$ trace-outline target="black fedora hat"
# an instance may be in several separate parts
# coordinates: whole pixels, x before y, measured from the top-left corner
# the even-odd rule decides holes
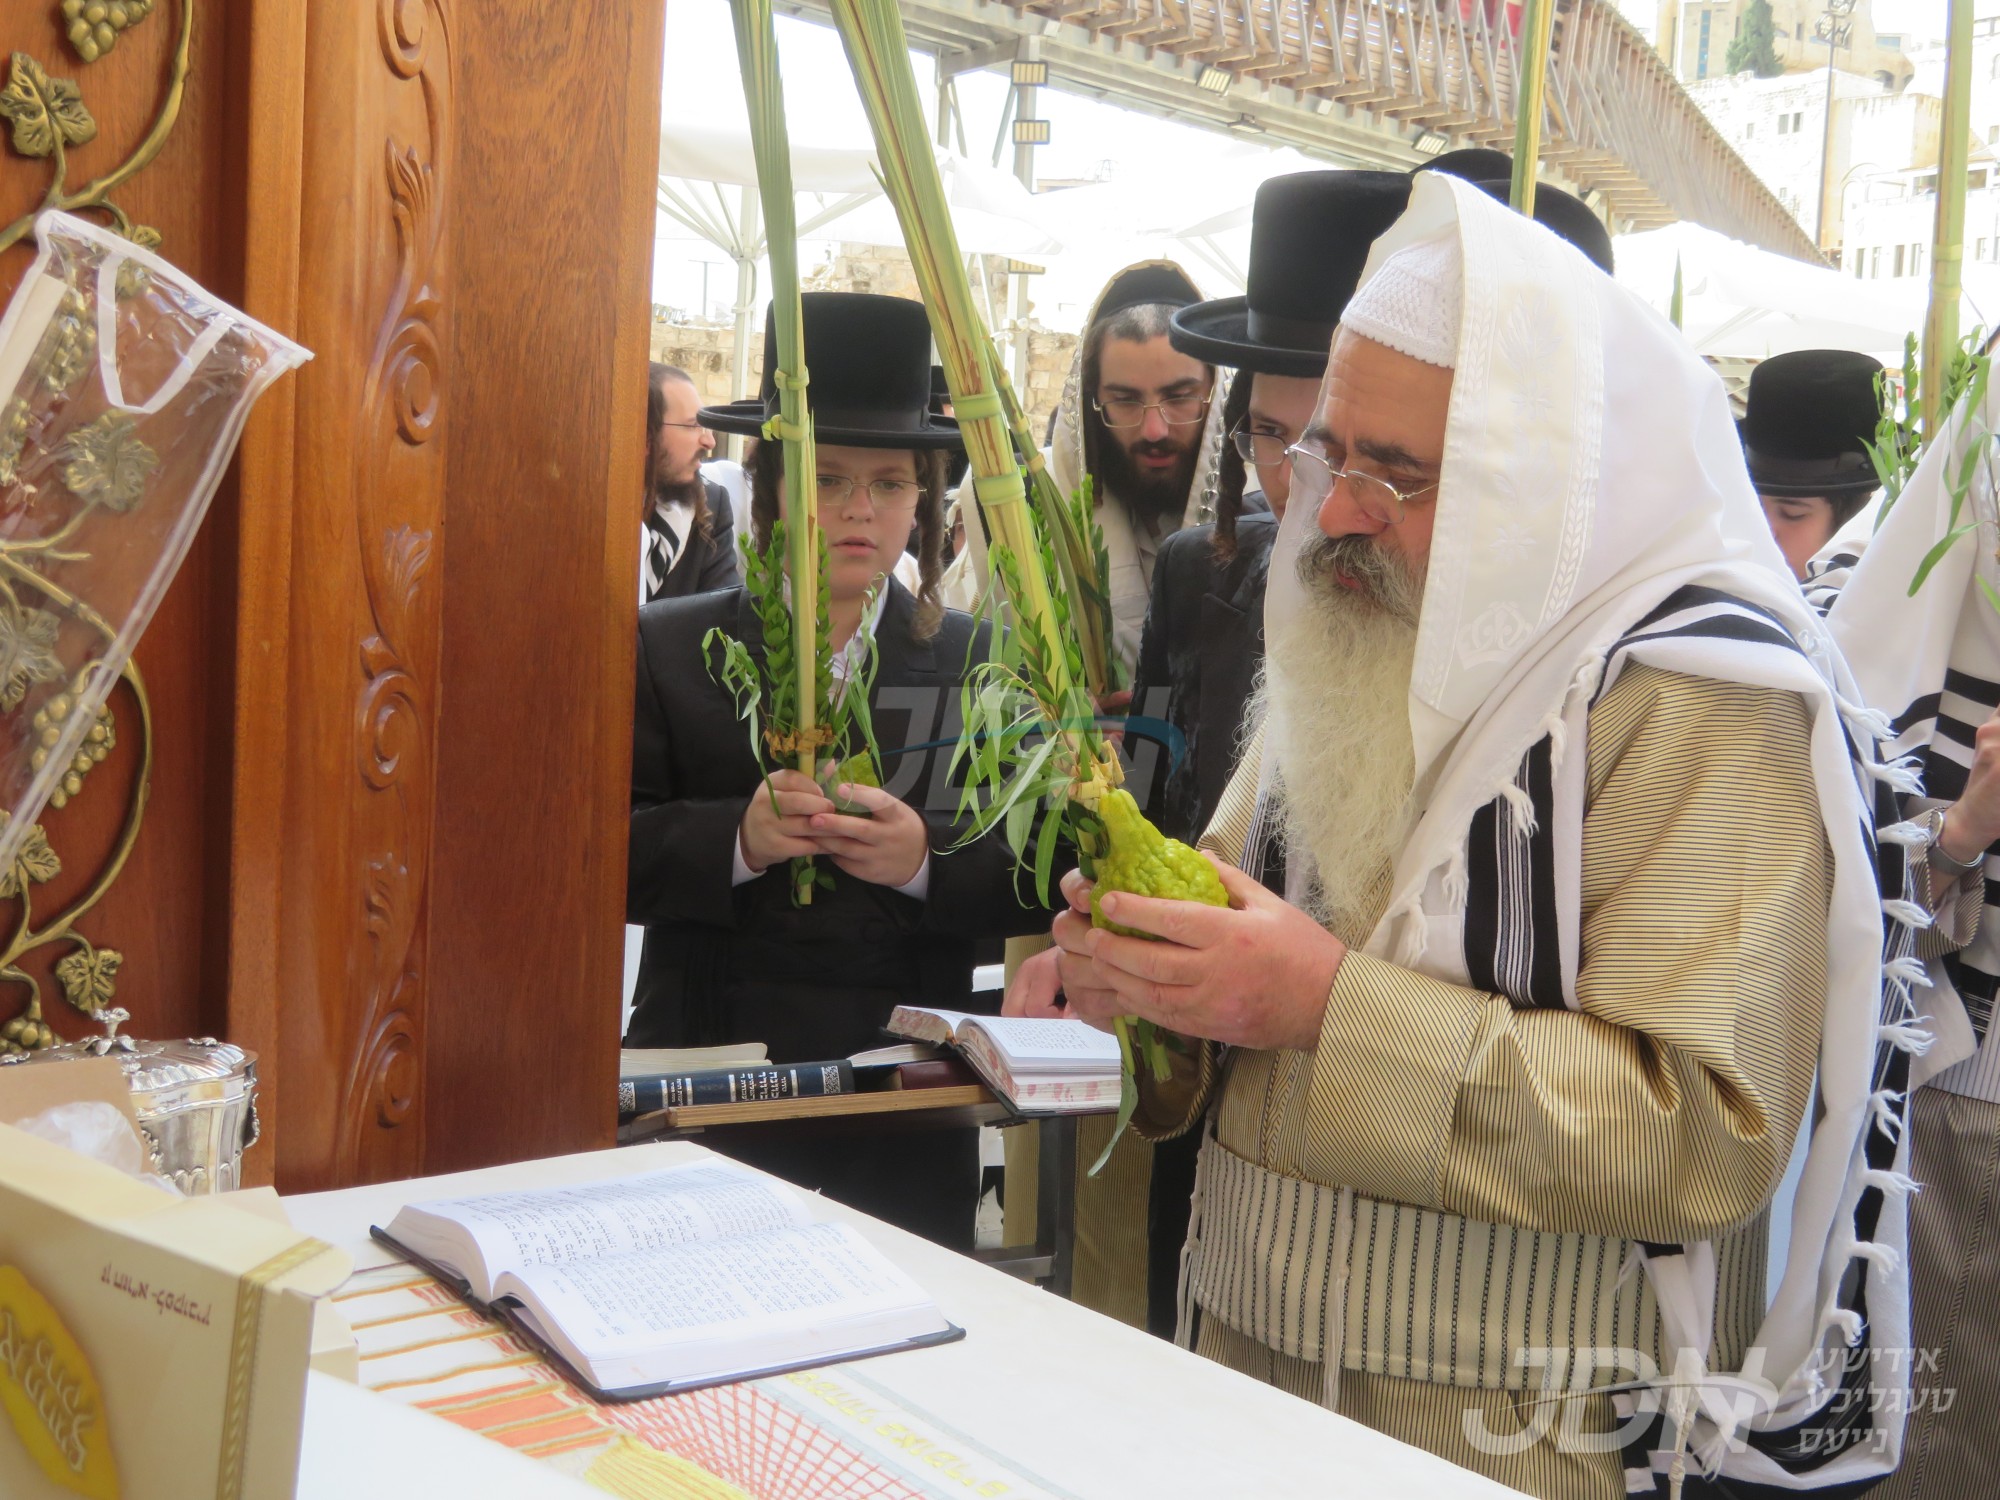
[[[1574,246],[1609,276],[1615,271],[1611,236],[1603,222],[1583,201],[1559,187],[1537,183],[1533,219]],[[1513,162],[1506,153],[1490,148],[1469,148],[1444,154],[1412,170],[1439,172],[1469,181],[1502,202],[1511,202]]]
[[[1171,319],[1169,335],[1173,348],[1205,361],[1266,374],[1316,378],[1324,372],[1335,327],[1357,284],[1372,243],[1394,223],[1407,205],[1410,178],[1399,172],[1328,170],[1291,174],[1264,181],[1254,201],[1246,294],[1183,306]]]
[[[1508,153],[1494,148],[1474,147],[1446,152],[1412,169],[1412,175],[1424,171],[1437,171],[1469,181],[1479,182],[1512,177],[1512,158]]]
[[[800,297],[808,378],[807,399],[818,444],[908,449],[958,448],[962,440],[954,420],[933,414],[929,323],[922,303],[883,295],[837,292],[808,292]],[[701,409],[696,420],[713,431],[757,436],[780,409],[774,379],[777,363],[775,323],[767,310],[762,398]]]
[[[1865,354],[1841,350],[1803,350],[1776,355],[1755,366],[1750,377],[1745,415],[1738,424],[1747,466],[1756,490],[1772,497],[1824,497],[1834,501],[1865,496],[1880,485],[1865,444],[1874,439],[1881,411],[1877,383],[1884,366]]]

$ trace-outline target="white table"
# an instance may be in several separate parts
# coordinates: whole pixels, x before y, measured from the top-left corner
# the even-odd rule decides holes
[[[823,1216],[851,1222],[922,1284],[969,1337],[958,1343],[862,1361],[851,1367],[913,1408],[974,1437],[1007,1460],[1087,1500],[1209,1500],[1218,1495],[1419,1497],[1423,1500],[1490,1500],[1517,1492],[829,1201]],[[316,1376],[309,1389],[301,1498],[354,1497],[433,1496],[447,1474],[454,1492],[498,1497],[577,1497],[595,1492],[491,1443],[381,1397]],[[285,1205],[296,1227],[347,1249],[364,1268],[390,1259],[367,1235],[408,1201],[629,1174],[689,1161],[707,1153],[690,1143],[666,1143],[524,1163],[472,1172],[289,1198]]]

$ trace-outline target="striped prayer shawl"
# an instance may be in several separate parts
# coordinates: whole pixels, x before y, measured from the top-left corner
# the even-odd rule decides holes
[[[1924,793],[1908,803],[1913,813],[1954,802],[1963,794],[1974,754],[1976,732],[2000,707],[2000,682],[1946,664],[1939,688],[1919,694],[1908,703],[1879,705],[1893,715],[1890,754],[1915,756]],[[1976,940],[1963,949],[1943,954],[1939,960],[1957,991],[1976,1039],[1983,1044],[1989,1030],[1996,994],[2000,994],[2000,884],[2000,865],[1990,860],[1984,879],[1986,899]],[[1860,561],[1860,552],[1842,550],[1814,560],[1804,587],[1808,601],[1823,615],[1832,608]],[[1993,1102],[2000,1102],[2000,1053],[1991,1058],[1974,1058],[1954,1069],[1944,1086]]]
[[[1915,932],[1929,921],[1917,899],[1907,852],[1919,834],[1903,820],[1896,794],[1910,785],[1908,770],[1887,763],[1867,715],[1842,704],[1839,723],[1856,780],[1873,811],[1861,828],[1886,920],[1867,1129],[1848,1170],[1850,1190],[1826,1246],[1820,1281],[1833,1289],[1815,1315],[1813,1339],[1824,1374],[1807,1378],[1807,1392],[1777,1392],[1778,1410],[1731,1402],[1730,1382],[1708,1380],[1710,1352],[1732,1361],[1740,1350],[1710,1349],[1716,1283],[1741,1261],[1728,1241],[1690,1246],[1634,1243],[1661,1326],[1662,1384],[1652,1392],[1659,1413],[1626,1453],[1627,1493],[1753,1497],[1821,1487],[1835,1461],[1898,1441],[1909,1380],[1907,1284],[1901,1266],[1911,1182],[1902,1172],[1910,1054],[1923,1045],[1910,985],[1922,982]],[[1340,1361],[1348,1367],[1493,1388],[1489,1352],[1482,1348],[1473,1368],[1412,1357],[1420,1335],[1411,1327],[1396,1358],[1394,1330],[1368,1335],[1368,1308],[1379,1292],[1364,1247],[1383,1246],[1385,1258],[1408,1267],[1411,1245],[1428,1245],[1440,1269],[1421,1289],[1460,1300],[1475,1283],[1482,1297],[1515,1295],[1524,1265],[1544,1279],[1591,1253],[1586,1236],[1554,1236],[1483,1225],[1515,1257],[1503,1267],[1484,1254],[1457,1260],[1452,1217],[1302,1184],[1283,1219],[1307,1223],[1342,1263],[1308,1286],[1295,1280],[1298,1256],[1272,1255],[1289,1286],[1244,1279],[1253,1256],[1231,1255],[1230,1281],[1204,1285],[1201,1265],[1190,1266],[1190,1294],[1210,1312],[1261,1336],[1281,1295],[1300,1308],[1314,1290],[1330,1295],[1342,1313]],[[1568,1009],[1555,859],[1564,813],[1556,792],[1554,737],[1544,736],[1525,753],[1511,785],[1471,818],[1465,852],[1464,967],[1472,982],[1522,1008]],[[1592,707],[1630,662],[1703,676],[1779,681],[1817,669],[1775,613],[1712,588],[1692,584],[1675,591],[1623,634],[1607,652]],[[1261,1233],[1276,1175],[1224,1155],[1212,1141],[1203,1156],[1225,1220]],[[1252,872],[1268,867],[1280,824],[1268,785],[1261,791],[1241,863]],[[1562,1320],[1552,1344],[1588,1348],[1608,1329],[1600,1316]],[[1673,1350],[1685,1350],[1697,1360],[1696,1395],[1676,1406]],[[1292,1347],[1270,1346],[1309,1359],[1327,1358],[1307,1317]],[[1640,1408],[1635,1394],[1615,1398],[1627,1417]],[[1454,1264],[1445,1267],[1446,1235],[1453,1235]],[[1402,1238],[1402,1258],[1382,1242]],[[1337,1197],[1349,1205],[1333,1222]]]

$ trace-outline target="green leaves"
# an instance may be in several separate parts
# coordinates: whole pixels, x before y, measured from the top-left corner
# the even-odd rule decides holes
[[[1911,333],[1905,340],[1900,393],[1884,374],[1876,379],[1882,411],[1874,441],[1865,445],[1884,494],[1874,523],[1878,530],[1919,465],[1932,435],[1923,432],[1917,405],[1921,376],[1917,337]],[[1992,361],[1977,352],[1983,340],[1983,330],[1973,330],[1955,349],[1945,378],[1939,425],[1947,430],[1951,413],[1962,405],[1971,414],[1984,405]],[[1911,585],[1912,594],[1921,579]]]
[[[730,693],[736,704],[739,718],[747,724],[752,758],[762,765],[763,751],[760,731],[763,697],[763,682],[755,660],[747,646],[731,637],[718,627],[710,630],[704,638],[703,653],[711,659],[710,676]],[[719,661],[714,659],[716,653],[720,653]]]
[[[879,663],[872,634],[865,630],[849,648],[848,678],[843,685],[833,677],[829,623],[830,597],[826,567],[820,567],[815,626],[815,668],[810,677],[813,714],[801,715],[795,632],[798,617],[788,597],[786,559],[789,540],[783,520],[774,523],[768,545],[760,551],[746,537],[740,546],[746,590],[763,637],[762,657],[719,628],[710,630],[702,643],[712,679],[729,692],[748,731],[752,757],[763,770],[803,768],[805,748],[825,752],[827,770],[837,777],[842,760],[862,757],[878,768],[881,759],[873,728],[871,698]],[[794,903],[808,904],[814,890],[830,888],[834,877],[810,859],[794,859],[790,873]],[[878,597],[872,593],[862,606],[864,621],[874,612]],[[823,533],[818,540],[823,565],[827,546]]]
[[[12,147],[22,155],[36,159],[50,156],[66,145],[82,145],[96,138],[97,124],[83,103],[78,86],[70,80],[51,77],[33,57],[17,51],[12,54],[7,86],[0,90],[0,116],[12,121]]]
[[[1975,329],[1957,349],[1946,377],[1940,429],[1964,444],[1961,452],[1940,457],[1951,502],[1945,534],[1926,551],[1908,585],[1907,593],[1914,597],[1959,540],[1980,530],[1978,518],[1964,519],[1973,482],[1982,464],[1987,466],[1990,489],[1993,451],[2000,435],[1972,427],[1984,410],[1991,367],[1990,358],[1977,352],[1983,335]],[[1894,392],[1878,377],[1883,409],[1875,441],[1867,447],[1886,494],[1875,523],[1878,529],[1927,453],[1931,436],[1920,431],[1913,405],[1920,377],[1915,336],[1905,341],[1903,411],[1897,412]],[[2000,609],[1991,586],[1983,578],[1977,580],[1985,596]],[[1963,414],[1958,426],[1954,427],[1954,414]]]

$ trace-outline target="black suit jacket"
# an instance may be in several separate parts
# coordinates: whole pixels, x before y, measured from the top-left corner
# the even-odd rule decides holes
[[[744,588],[649,604],[640,608],[626,919],[647,929],[628,1045],[693,1046],[763,1040],[779,1062],[840,1057],[875,1043],[893,1005],[911,1003],[970,1010],[974,941],[1045,930],[1049,914],[1033,904],[1031,875],[1016,882],[1013,856],[996,834],[959,850],[958,793],[946,774],[959,723],[959,688],[968,661],[985,659],[985,627],[952,610],[928,641],[913,638],[915,601],[891,579],[876,633],[877,670],[870,702],[886,788],[920,811],[932,832],[927,900],[851,878],[823,860],[835,883],[803,907],[793,907],[787,870],[775,867],[737,887],[731,881],[739,825],[763,772],[732,699],[711,675],[707,633],[719,627],[761,655],[761,634]]]
[[[1157,733],[1162,718],[1167,730],[1161,777],[1148,812],[1163,833],[1192,844],[1212,816],[1235,765],[1240,729],[1264,651],[1263,604],[1276,518],[1266,511],[1238,517],[1236,554],[1227,568],[1217,561],[1212,546],[1213,526],[1186,527],[1167,538],[1159,549],[1134,683],[1133,712],[1139,717],[1127,734]]]
[[[713,482],[704,481],[709,517],[708,534],[693,528],[671,567],[655,601],[733,588],[740,582],[733,523],[733,512],[727,491]]]

